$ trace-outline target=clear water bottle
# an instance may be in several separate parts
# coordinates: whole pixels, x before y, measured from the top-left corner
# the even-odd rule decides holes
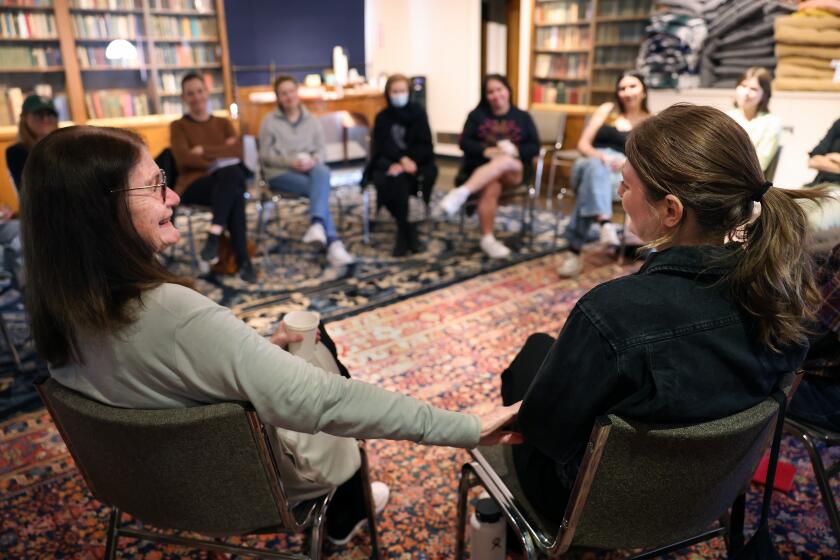
[[[470,518],[471,538],[471,559],[476,560],[506,560],[506,525],[501,511],[494,500],[490,498],[478,499],[475,511]]]

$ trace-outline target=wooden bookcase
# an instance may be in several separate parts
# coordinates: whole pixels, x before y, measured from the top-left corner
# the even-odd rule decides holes
[[[623,71],[634,68],[639,47],[644,38],[653,0],[535,0],[533,10],[531,72],[529,99],[531,104],[570,104],[597,105],[612,98],[615,80]]]
[[[63,126],[75,123],[129,128],[144,136],[153,155],[169,144],[169,123],[183,113],[179,94],[181,77],[192,70],[203,74],[210,90],[211,106],[218,114],[233,102],[233,95],[223,0],[0,0],[0,169],[0,203],[17,208],[17,195],[6,170],[5,149],[17,141],[17,123],[23,98],[34,92],[54,97]],[[105,58],[105,49],[114,39],[124,39],[136,48],[138,59],[118,62]]]
[[[221,110],[233,101],[223,0],[0,0],[0,114],[0,125],[16,125],[22,98],[34,91],[50,93],[56,100],[62,118],[80,123],[108,124],[102,119],[181,113],[180,78],[187,72],[196,71],[204,75],[209,88],[212,110]],[[118,39],[136,52],[136,58],[112,60],[105,57],[108,45]]]

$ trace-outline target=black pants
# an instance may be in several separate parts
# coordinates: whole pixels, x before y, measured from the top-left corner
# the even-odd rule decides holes
[[[338,486],[329,506],[327,516],[327,523],[345,526],[366,517],[366,512],[363,481],[360,469],[355,472],[353,476],[342,484]],[[350,378],[348,370],[339,360],[335,344],[325,329],[324,324],[320,322],[319,327],[321,343],[328,349],[337,363],[340,373],[345,377]]]
[[[526,442],[512,447],[513,460],[518,479],[528,500],[540,513],[557,522],[562,521],[562,517],[571,492],[571,482],[559,473],[557,462]],[[555,341],[551,336],[543,333],[537,333],[531,335],[501,377],[502,385],[501,389],[503,404],[507,406],[522,400],[530,387],[544,359]]]
[[[229,231],[237,265],[248,260],[246,233],[245,202],[244,195],[246,184],[246,169],[240,164],[225,167],[198,179],[189,185],[181,196],[182,204],[197,204],[212,207],[212,224],[221,226]]]
[[[385,172],[377,171],[373,173],[373,181],[377,191],[377,205],[385,206],[395,219],[397,223],[398,229],[406,229],[408,222],[409,197],[416,194],[418,190],[418,178],[423,177],[419,182],[423,198],[427,203],[430,199],[432,189],[437,178],[438,170],[434,164],[419,167],[416,175],[404,173],[394,176],[388,176]]]

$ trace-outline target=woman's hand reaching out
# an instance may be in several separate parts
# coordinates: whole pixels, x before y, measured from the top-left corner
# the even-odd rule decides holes
[[[478,414],[481,424],[481,435],[479,445],[513,444],[522,443],[524,439],[520,433],[504,430],[503,427],[511,422],[515,419],[520,407],[521,401],[509,406],[496,407],[489,411]]]

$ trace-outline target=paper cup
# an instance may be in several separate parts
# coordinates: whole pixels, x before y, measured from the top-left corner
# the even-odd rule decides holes
[[[310,361],[314,353],[316,338],[320,317],[317,312],[305,311],[294,311],[284,315],[283,322],[287,331],[289,332],[303,335],[303,340],[299,342],[291,342],[289,345],[289,352]]]

